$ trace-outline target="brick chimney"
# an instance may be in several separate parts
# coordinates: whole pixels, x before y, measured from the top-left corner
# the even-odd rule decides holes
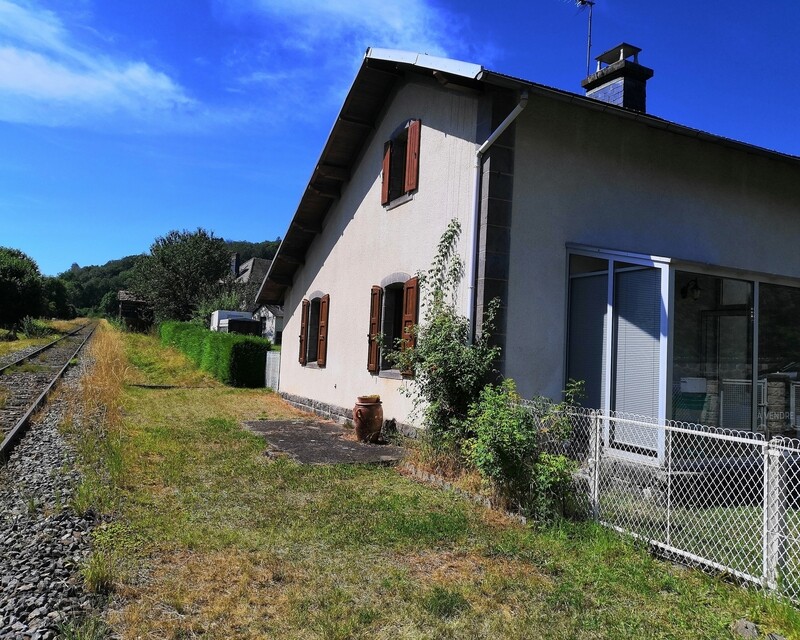
[[[231,271],[233,278],[238,277],[240,268],[240,254],[237,252],[232,254],[231,259]]]
[[[646,83],[654,74],[653,70],[638,63],[638,55],[642,49],[626,43],[621,44],[596,57],[598,70],[580,83],[586,91],[586,96],[598,100],[636,111],[646,113]]]

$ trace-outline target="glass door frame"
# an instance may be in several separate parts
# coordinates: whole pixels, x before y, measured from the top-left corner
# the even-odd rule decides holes
[[[571,255],[577,255],[602,259],[608,262],[605,356],[603,406],[599,408],[605,417],[603,423],[603,442],[606,449],[613,450],[615,456],[652,464],[662,464],[665,452],[665,433],[663,429],[658,429],[655,457],[616,448],[611,440],[609,419],[614,389],[614,375],[616,364],[615,352],[616,346],[615,273],[617,263],[654,268],[659,270],[660,322],[658,392],[657,403],[659,415],[650,417],[659,425],[664,425],[672,408],[668,407],[666,390],[671,379],[671,341],[672,295],[674,288],[674,271],[668,258],[598,248],[570,243],[567,247],[567,287],[570,283],[569,263]],[[565,349],[565,378],[567,374],[566,364],[569,351],[568,343]],[[566,298],[567,310],[565,318],[570,319],[568,294]]]

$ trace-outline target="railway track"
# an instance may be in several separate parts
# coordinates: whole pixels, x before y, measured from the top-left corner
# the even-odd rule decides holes
[[[46,397],[69,366],[94,331],[96,323],[88,323],[71,333],[0,368],[0,462],[4,461],[24,433],[31,416],[43,404]]]

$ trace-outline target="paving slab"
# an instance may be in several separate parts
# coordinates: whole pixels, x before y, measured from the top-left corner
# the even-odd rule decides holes
[[[395,445],[363,443],[355,440],[354,431],[332,422],[310,419],[296,419],[273,421],[250,421],[243,423],[247,429],[265,438],[273,451],[283,452],[303,464],[395,464],[404,456],[404,448]]]

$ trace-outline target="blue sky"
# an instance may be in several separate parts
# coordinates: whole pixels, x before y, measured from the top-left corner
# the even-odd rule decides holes
[[[260,241],[283,235],[367,46],[408,49],[480,63],[491,69],[578,93],[585,68],[587,15],[568,0],[526,0],[488,3],[469,0],[87,0],[0,0],[0,245],[22,249],[37,261],[43,273],[54,276],[75,262],[84,266],[147,251],[154,238],[171,230],[204,227],[227,239]],[[800,97],[796,71],[800,65],[800,2],[710,3],[685,0],[657,3],[634,0],[596,0],[593,56],[623,40],[642,47],[640,62],[656,70],[648,86],[648,112],[693,127],[800,156],[800,128],[795,110]]]

